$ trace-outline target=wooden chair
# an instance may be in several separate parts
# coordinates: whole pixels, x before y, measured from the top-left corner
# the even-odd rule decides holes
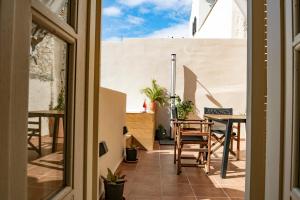
[[[176,128],[174,153],[174,164],[177,160],[177,173],[179,176],[182,167],[199,167],[203,166],[208,174],[210,170],[211,141],[211,125],[214,123],[207,122],[203,120],[178,120],[173,122]],[[199,157],[186,157],[181,154],[186,151],[189,152],[198,152]],[[196,164],[191,164],[183,163],[181,159],[191,159],[196,160]],[[191,147],[191,145],[195,145],[195,146],[199,145],[199,147]],[[187,147],[185,146],[190,145]]]
[[[226,129],[226,125],[220,124],[216,124],[215,122],[215,124],[212,128],[212,138],[216,141],[212,143],[212,153],[216,152],[218,149],[224,145],[225,133]],[[236,124],[238,125],[233,125],[233,129],[237,130],[233,132],[232,133],[231,138],[230,149],[230,153],[232,153],[235,157],[236,155],[236,159],[239,160],[240,150],[240,124]],[[205,107],[204,110],[204,114],[211,114],[228,115],[232,115],[233,113],[233,109],[231,108],[209,108]],[[233,151],[233,142],[236,141],[236,152]]]
[[[33,117],[28,119],[28,135],[27,139],[28,143],[28,150],[32,150],[36,151],[39,155],[40,157],[42,153],[41,140],[41,117]],[[38,138],[38,143],[37,147],[31,140],[34,138]],[[36,118],[36,120],[32,120],[35,118]]]

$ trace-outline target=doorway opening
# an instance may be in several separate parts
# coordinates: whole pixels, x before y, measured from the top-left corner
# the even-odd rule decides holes
[[[168,104],[157,105],[153,113],[151,99],[144,89],[152,85],[154,80],[166,93],[167,98],[171,97],[172,62],[171,55],[176,53],[176,88],[175,93],[182,101],[176,103],[177,110],[183,108],[184,113],[189,106],[191,110],[186,118],[196,120],[205,118],[205,108],[223,109],[227,108],[232,110],[231,116],[245,117],[246,113],[247,86],[247,1],[176,1],[176,9],[172,4],[147,1],[136,2],[126,1],[103,1],[102,14],[101,70],[99,122],[100,129],[99,142],[105,142],[109,151],[99,158],[99,174],[106,177],[107,167],[114,171],[120,170],[127,175],[128,181],[125,185],[124,197],[140,199],[152,197],[154,198],[173,199],[178,197],[187,199],[220,197],[244,199],[246,167],[246,132],[244,123],[234,123],[229,146],[229,160],[224,164],[223,138],[226,125],[214,121],[214,129],[222,130],[213,141],[216,145],[220,141],[220,147],[212,153],[210,172],[206,174],[204,168],[183,168],[182,173],[177,176],[177,164],[173,164],[174,156],[174,139],[172,135],[171,110]],[[138,146],[138,161],[134,163],[123,162],[127,149]],[[120,134],[123,126],[127,126],[128,133],[124,135]],[[186,153],[186,156],[198,156],[198,153]],[[225,164],[227,168],[225,177],[223,171]]]

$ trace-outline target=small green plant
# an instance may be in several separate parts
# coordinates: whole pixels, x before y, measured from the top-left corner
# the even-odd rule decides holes
[[[57,100],[57,104],[54,108],[54,110],[63,111],[65,108],[65,95],[64,88],[62,87],[58,96]]]
[[[162,124],[159,124],[157,129],[156,130],[156,139],[158,140],[163,139],[167,137],[166,130]]]
[[[127,180],[125,180],[125,175],[121,175],[121,172],[119,171],[114,173],[111,171],[112,170],[108,168],[107,170],[108,170],[107,176],[106,177],[102,176],[101,175],[102,179],[103,179],[111,184],[118,184],[123,183]]]
[[[189,100],[186,100],[182,101],[179,96],[178,98],[177,96],[176,101],[176,105],[177,109],[178,119],[187,119],[187,118],[189,114],[189,113],[193,113],[195,108],[193,102]]]
[[[137,149],[137,145],[133,143],[130,144],[130,149]]]
[[[159,106],[163,106],[168,103],[168,99],[167,90],[163,87],[157,84],[156,80],[152,80],[152,87],[147,87],[141,90],[141,93],[145,94],[150,100],[152,102],[156,102]]]
[[[159,124],[157,130],[160,131],[165,131],[165,129],[163,125],[161,124]]]

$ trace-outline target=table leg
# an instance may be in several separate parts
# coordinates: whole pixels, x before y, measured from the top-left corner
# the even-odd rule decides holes
[[[229,148],[231,136],[232,128],[232,124],[233,124],[231,120],[228,120],[226,131],[224,146],[222,162],[221,171],[221,177],[224,178],[226,177],[227,166],[228,164]]]
[[[53,134],[52,145],[52,152],[53,154],[56,150],[56,146],[58,134],[59,128],[58,130],[59,122],[59,117],[55,117],[54,124]]]
[[[237,157],[236,155],[237,159],[238,161],[240,157],[240,133],[241,135],[240,131],[240,127],[241,123],[238,123],[237,138]]]

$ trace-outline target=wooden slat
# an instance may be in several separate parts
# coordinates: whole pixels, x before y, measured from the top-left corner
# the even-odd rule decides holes
[[[153,113],[126,113],[126,125],[130,134],[147,150],[153,150],[154,141],[155,137],[155,114]]]
[[[194,148],[195,149],[191,148],[183,148],[180,150],[187,152],[185,151],[190,152],[207,152],[208,151],[207,148],[196,148],[198,149]]]
[[[28,132],[29,131],[39,132],[41,130],[38,128],[28,128]]]
[[[183,131],[181,132],[183,136],[207,136],[211,133],[206,132],[194,131]]]
[[[190,160],[194,159],[192,160],[197,160],[197,158],[193,156],[181,156],[181,159],[192,159]]]
[[[181,166],[184,167],[203,167],[206,165],[194,164],[182,163]]]
[[[226,120],[230,119],[241,120],[246,120],[246,115],[223,115],[209,114],[205,114],[204,117],[207,118],[214,120],[214,119],[219,120]]]
[[[34,122],[30,121],[32,122],[28,121],[28,124],[37,125],[39,125],[39,122]]]

